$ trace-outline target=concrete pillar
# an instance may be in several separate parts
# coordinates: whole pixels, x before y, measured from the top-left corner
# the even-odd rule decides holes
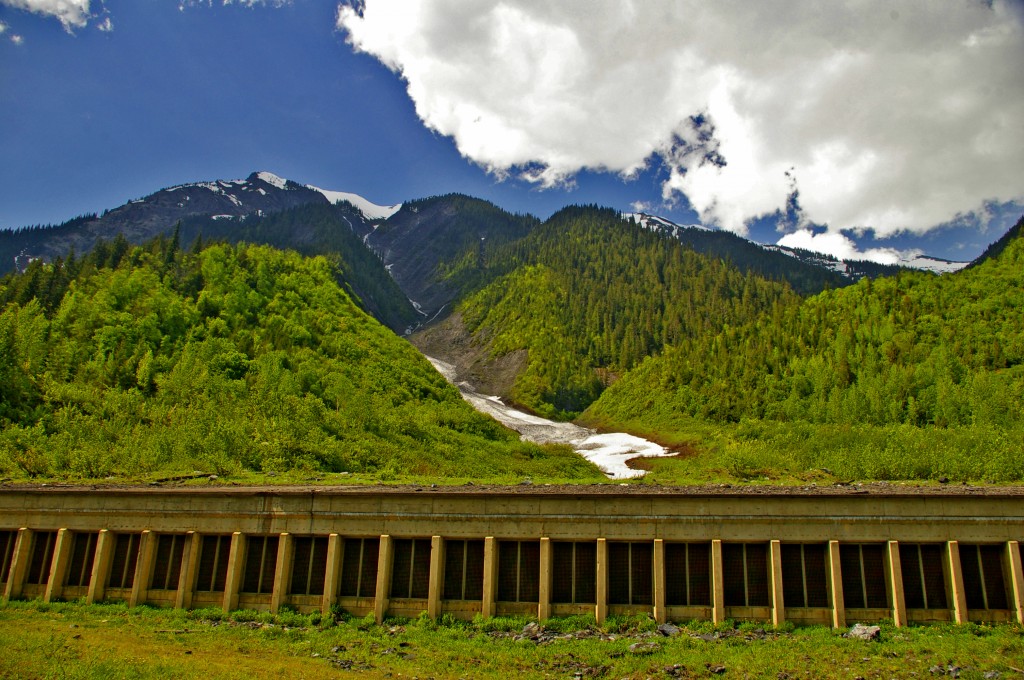
[[[845,611],[845,602],[843,589],[839,540],[830,540],[828,546],[829,584],[832,597],[832,627],[841,628],[846,626]]]
[[[781,542],[777,540],[770,540],[770,577],[772,612],[772,625],[779,626],[785,622],[785,606],[783,592],[782,559]]]
[[[192,601],[199,564],[199,553],[202,540],[201,534],[189,530],[186,534],[185,543],[183,547],[181,567],[179,577],[178,589],[175,601],[175,608],[191,609]]]
[[[1022,561],[1019,541],[1009,541],[1007,544],[1008,562],[1010,574],[1012,597],[1013,595],[1013,606],[1016,619],[1020,624],[1024,625],[1024,568],[1022,568]]]
[[[33,530],[26,528],[19,528],[7,581],[3,595],[4,602],[21,596],[29,562],[32,544]]]
[[[968,619],[968,610],[966,600],[966,596],[959,553],[958,542],[954,540],[947,543],[947,554],[954,613],[954,619],[956,623],[966,623]]]
[[[136,564],[136,569],[129,603],[129,607],[134,607],[145,602],[148,596],[149,581],[151,577],[157,546],[157,535],[149,530],[144,530],[141,534],[138,548],[139,552]]]
[[[223,602],[223,608],[226,613],[238,608],[239,595],[243,575],[246,547],[246,536],[240,532],[233,532],[231,541]]]
[[[326,571],[321,609],[322,614],[326,616],[330,613],[337,600],[341,569],[341,561],[343,554],[343,542],[338,534],[333,533],[328,536],[328,542],[326,562]]]
[[[608,609],[607,599],[608,591],[608,556],[607,541],[603,538],[597,539],[596,556],[596,598],[595,617],[598,624],[602,624],[607,617]]]
[[[539,588],[538,619],[542,621],[551,618],[552,558],[552,547],[550,539],[543,536],[540,540],[539,559]]]
[[[893,622],[896,627],[902,627],[907,625],[907,617],[898,541],[888,541],[888,555],[889,577],[892,592]]]
[[[498,571],[498,545],[494,537],[484,537],[484,556],[483,591],[481,607],[481,615],[490,618],[496,614],[496,606]]]
[[[441,613],[441,601],[444,573],[444,546],[443,539],[439,536],[432,536],[431,541],[430,564],[428,587],[428,616],[432,619],[437,619]]]
[[[116,536],[108,530],[102,529],[98,535],[94,561],[89,588],[87,592],[86,603],[91,604],[102,601],[104,598],[114,547],[116,543]]]
[[[666,608],[666,577],[664,555],[664,539],[654,539],[652,563],[653,573],[653,615],[656,622],[660,624],[666,622],[667,618]]]
[[[722,540],[716,539],[711,541],[711,566],[712,588],[712,620],[715,625],[724,623],[725,617],[724,592],[724,568],[723,563]]]
[[[375,619],[378,624],[383,622],[389,603],[390,586],[392,570],[393,542],[389,535],[382,535],[380,539],[374,609]]]
[[[66,528],[61,528],[57,533],[52,561],[44,597],[45,602],[50,602],[61,596],[71,554],[72,532]]]
[[[275,614],[279,611],[289,591],[292,573],[294,550],[294,543],[293,536],[288,533],[281,533],[279,539],[274,584],[272,592],[271,607],[271,612]]]

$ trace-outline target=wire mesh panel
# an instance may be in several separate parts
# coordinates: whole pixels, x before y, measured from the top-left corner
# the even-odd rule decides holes
[[[483,566],[484,544],[483,540],[447,540],[445,544],[445,560],[443,600],[463,600],[478,601],[482,599],[483,589]]]
[[[608,542],[608,603],[632,605],[651,604],[653,600],[653,545],[649,542]]]
[[[393,560],[391,590],[391,598],[404,598],[427,599],[429,592],[429,576],[431,541],[427,539],[395,539],[393,547]]]
[[[941,544],[906,544],[900,543],[901,569],[906,607],[910,609],[947,609],[947,591],[945,573],[942,565],[944,549]]]
[[[326,574],[328,537],[299,536],[293,539],[294,548],[290,587],[288,592],[299,595],[323,595]]]
[[[154,557],[153,572],[149,588],[161,590],[176,590],[178,586],[186,536],[185,534],[159,534],[157,538],[157,544]]]
[[[98,536],[96,532],[73,532],[71,546],[71,555],[67,572],[65,578],[65,586],[89,586],[91,579],[91,575]]]
[[[960,545],[960,560],[968,609],[1008,609],[1007,591],[1002,561],[1003,545]]]
[[[246,541],[246,553],[241,591],[245,593],[266,594],[273,591],[276,574],[276,566],[279,541],[279,536],[249,536]]]
[[[196,590],[200,592],[223,592],[225,587],[231,543],[231,535],[203,535],[201,540],[199,563],[196,581]]]
[[[9,574],[13,560],[14,551],[17,535],[17,531],[0,531],[0,582],[5,582],[9,579]]]
[[[782,553],[783,601],[787,607],[803,608],[810,607],[820,608],[828,606],[828,596],[826,558],[827,545],[823,544],[786,544],[781,545]]]
[[[552,583],[551,602],[561,604],[594,604],[596,600],[596,542],[578,542],[560,541],[552,543]]]
[[[134,578],[136,569],[140,539],[140,534],[116,534],[114,540],[114,546],[107,586],[111,588],[132,588],[134,584]]]
[[[769,606],[767,543],[724,543],[723,548],[723,577],[726,606]]]
[[[884,544],[840,544],[840,555],[844,602],[846,608],[889,608],[886,584],[885,569],[886,561]]]
[[[380,542],[378,537],[372,538],[345,538],[343,545],[343,554],[341,576],[338,595],[345,597],[374,597],[376,592],[376,586],[378,567],[379,546]]]
[[[498,600],[504,602],[539,602],[539,563],[540,545],[539,541],[504,541],[498,541]]]
[[[665,562],[666,606],[711,606],[710,543],[665,543]]]

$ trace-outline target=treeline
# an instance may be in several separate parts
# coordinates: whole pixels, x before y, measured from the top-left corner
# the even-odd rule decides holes
[[[657,414],[659,419],[671,414],[724,423],[750,419],[827,424],[933,426],[943,428],[971,426],[1018,427],[1024,424],[1024,258],[1024,240],[1016,238],[996,257],[957,274],[940,276],[918,273],[861,281],[857,285],[812,297],[797,305],[779,305],[760,318],[712,332],[681,338],[661,356],[650,358],[606,392],[587,416],[612,422]]]
[[[33,266],[27,273],[3,278],[0,288],[0,474],[95,478],[111,475],[139,476],[158,471],[343,471],[466,477],[535,476],[578,478],[596,477],[596,470],[569,450],[528,445],[491,419],[475,412],[417,351],[363,312],[337,283],[338,272],[325,257],[309,258],[264,246],[215,244],[184,249],[174,237],[157,239],[138,248],[118,239],[82,257]]]
[[[495,356],[525,348],[529,357],[525,371],[517,377],[512,397],[519,403],[548,416],[569,418],[586,409],[615,377],[666,346],[746,323],[770,310],[795,306],[799,299],[789,286],[743,272],[725,262],[699,254],[676,241],[650,232],[622,218],[615,211],[590,207],[566,208],[520,240],[486,254],[485,269],[501,277],[464,301],[460,311],[468,329],[489,344]]]
[[[375,254],[365,247],[352,222],[362,222],[363,217],[348,205],[332,205],[315,203],[265,215],[249,215],[242,218],[216,219],[209,217],[197,217],[184,220],[179,226],[182,241],[189,244],[197,238],[217,241],[259,243],[282,249],[291,249],[308,256],[324,255],[330,258],[339,273],[338,280],[363,308],[391,329],[400,333],[420,319],[409,301],[384,268]]]
[[[87,213],[74,218],[59,225],[36,225],[10,229],[0,229],[0,276],[16,269],[16,259],[21,255],[23,251],[37,245],[43,239],[77,233],[81,230],[83,226],[97,219],[97,215],[93,213]]]

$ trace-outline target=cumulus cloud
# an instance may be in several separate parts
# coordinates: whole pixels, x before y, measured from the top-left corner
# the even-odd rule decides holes
[[[90,0],[0,0],[5,5],[19,9],[54,17],[60,20],[66,30],[70,32],[76,28],[85,28],[91,16],[90,11]]]
[[[834,232],[827,232],[817,233],[810,229],[800,229],[784,236],[778,241],[778,245],[827,254],[843,260],[866,260],[886,264],[897,264],[903,259],[910,259],[921,254],[920,250],[908,251],[901,251],[891,248],[873,248],[861,251],[852,239],[842,233]]]
[[[880,238],[905,230],[921,233],[956,216],[979,211],[986,200],[1010,201],[1024,197],[1024,91],[1018,69],[1024,61],[1024,23],[1012,0],[923,3],[912,0],[851,0],[823,3],[648,0],[506,0],[500,3],[430,0],[408,3],[367,0],[358,6],[339,5],[336,22],[354,48],[372,55],[403,77],[417,113],[427,127],[452,138],[463,155],[498,175],[512,172],[546,187],[560,183],[583,168],[631,175],[653,164],[665,165],[664,200],[685,196],[706,222],[743,234],[750,219],[784,210],[796,182],[806,220],[837,230],[872,228]]]

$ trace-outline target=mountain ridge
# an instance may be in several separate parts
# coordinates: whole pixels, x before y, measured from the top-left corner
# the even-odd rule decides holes
[[[346,201],[372,225],[378,226],[398,217],[398,221],[422,223],[423,219],[411,220],[406,205],[417,207],[436,199],[459,196],[484,203],[505,214],[512,215],[493,203],[462,194],[448,194],[385,206],[376,204],[355,193],[322,189],[313,185],[296,182],[267,171],[254,171],[245,179],[190,182],[165,188],[106,211],[101,215],[85,215],[57,225],[18,228],[0,231],[0,274],[15,267],[15,257],[19,267],[32,258],[52,259],[66,255],[69,249],[84,253],[100,237],[112,239],[119,230],[134,244],[171,229],[178,220],[203,215],[225,219],[276,212],[310,203],[338,204]],[[771,244],[763,244],[723,231],[701,225],[680,225],[660,216],[640,212],[623,213],[623,217],[693,245],[701,241],[734,239],[733,248],[740,241],[768,252],[777,252],[807,264],[837,272],[844,280],[855,281],[863,276],[891,272],[886,265],[840,260],[827,255]],[[939,273],[953,271],[969,264],[922,256],[894,263],[897,268],[922,269]],[[372,227],[362,234],[371,248],[386,260],[396,239],[382,236],[391,229],[378,233]],[[23,247],[12,253],[13,242],[5,247],[3,241],[17,240],[10,235],[30,236],[37,238],[23,238]],[[723,246],[701,245],[709,254],[721,251]],[[42,234],[55,236],[59,233],[63,238],[38,238]],[[435,313],[436,305],[428,304]]]

